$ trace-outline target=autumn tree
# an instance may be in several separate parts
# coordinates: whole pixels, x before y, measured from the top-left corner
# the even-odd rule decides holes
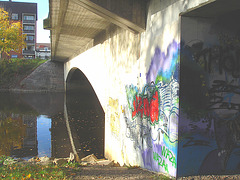
[[[0,54],[2,55],[3,52],[7,53],[8,55],[11,50],[16,52],[21,53],[21,50],[26,46],[25,42],[25,38],[26,36],[22,34],[22,26],[21,22],[15,22],[10,20],[9,17],[8,12],[7,12],[2,8],[0,8]]]

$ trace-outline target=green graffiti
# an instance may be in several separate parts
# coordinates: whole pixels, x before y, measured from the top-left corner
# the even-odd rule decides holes
[[[169,174],[168,165],[169,164],[166,164],[164,159],[162,159],[162,158],[158,153],[154,152],[153,153],[153,158],[157,163],[158,161],[158,165],[164,168],[167,173]]]
[[[167,159],[172,163],[172,166],[176,168],[176,159],[172,152],[166,147],[164,146],[163,145],[161,149],[162,151],[162,156],[163,156]]]

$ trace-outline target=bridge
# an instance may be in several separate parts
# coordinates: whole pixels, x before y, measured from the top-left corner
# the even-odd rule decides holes
[[[235,152],[239,152],[240,139],[239,128],[239,91],[240,87],[239,80],[240,58],[239,33],[240,25],[236,21],[240,16],[240,2],[236,0],[116,0],[49,0],[49,19],[45,20],[44,27],[51,30],[52,60],[48,66],[54,69],[48,75],[53,77],[47,82],[51,90],[62,91],[88,87],[95,93],[98,102],[105,114],[105,157],[118,162],[122,165],[140,166],[149,170],[164,173],[176,177],[202,174],[239,173],[240,156]]]

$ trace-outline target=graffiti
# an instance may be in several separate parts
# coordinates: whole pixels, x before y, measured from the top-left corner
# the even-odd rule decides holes
[[[142,92],[140,94],[138,89],[132,85],[126,87],[126,92],[128,101],[129,109],[132,111],[131,116],[133,120],[138,117],[142,119],[147,119],[152,126],[159,123],[165,127],[163,129],[167,134],[169,130],[168,124],[169,126],[170,119],[176,118],[178,115],[178,88],[179,86],[177,81],[173,79],[170,83],[166,84],[160,82],[157,84],[148,84],[144,87]],[[132,96],[135,97],[136,98],[132,98]]]
[[[239,78],[240,76],[240,64],[239,60],[240,54],[240,47],[236,45],[234,46],[230,44],[231,45],[225,45],[227,44],[221,45],[216,45],[212,47],[204,48],[203,49],[204,44],[201,41],[194,44],[190,47],[186,45],[184,48],[186,51],[187,49],[191,52],[188,53],[194,58],[192,59],[201,66],[205,71],[209,73],[213,73],[216,69],[217,66],[218,70],[218,71],[221,75],[224,72],[230,73],[234,78]]]
[[[117,135],[118,136],[119,134],[120,124],[119,120],[120,116],[118,112],[119,104],[118,100],[116,99],[117,100],[110,98],[109,99],[109,104],[110,120],[110,125],[111,131],[112,133]]]
[[[124,88],[126,89],[127,105],[124,109],[123,113],[127,129],[126,133],[126,137],[132,140],[134,148],[141,151],[144,164],[144,167],[148,169],[160,172],[164,172],[174,176],[176,175],[177,140],[178,136],[178,130],[179,90],[178,75],[179,53],[179,45],[174,41],[167,47],[167,52],[161,51],[159,47],[155,47],[155,53],[151,59],[151,63],[148,71],[146,75],[146,83],[142,88],[132,85],[128,85]],[[160,151],[162,146],[162,156]]]
[[[134,109],[132,112],[132,118],[136,117],[136,115],[140,113],[141,118],[143,118],[143,113],[146,118],[150,118],[152,124],[157,123],[159,118],[159,98],[158,91],[156,90],[154,90],[153,95],[152,93],[151,98],[147,97],[147,95],[144,97],[143,95],[142,97],[137,95],[135,96],[135,100],[133,101],[133,105]],[[149,100],[150,98],[150,102],[149,104]]]
[[[164,167],[165,171],[168,173],[169,173],[168,166],[168,164],[166,164],[164,159],[162,159],[162,158],[158,153],[154,152],[153,153],[153,159],[157,162],[159,166]]]
[[[240,95],[240,86],[235,86],[230,84],[225,81],[221,80],[214,80],[212,86],[209,91],[210,100],[209,109],[222,109],[235,110],[238,112],[240,112],[240,104],[238,103],[233,103],[232,101],[236,95],[236,94]]]
[[[176,143],[174,144],[166,144],[166,146],[163,142],[162,144],[153,144],[153,147],[142,151],[142,154],[144,165],[147,169],[150,169],[159,172],[164,172],[172,175],[176,173],[176,168],[177,164],[176,159],[176,152],[177,150],[171,145],[176,145]]]
[[[161,148],[162,152],[162,156],[163,156],[167,159],[172,163],[172,166],[176,168],[176,159],[172,152],[165,146],[162,146],[162,150]]]
[[[178,45],[176,41],[174,41],[168,46],[167,51],[167,53],[162,52],[160,48],[158,47],[155,48],[155,53],[151,60],[151,64],[148,72],[146,78],[147,82],[149,83],[153,81],[153,82],[157,83],[162,81],[163,82],[169,82],[174,75],[175,80],[176,79],[178,75],[178,69],[176,68],[179,62],[179,55],[178,51],[179,49]]]
[[[226,43],[218,42],[206,44],[200,41],[189,46],[183,44],[181,55],[181,96],[181,122],[179,125],[179,137],[180,141],[179,146],[179,161],[182,165],[179,171],[187,173],[186,166],[192,165],[191,171],[196,169],[195,173],[206,174],[227,172],[229,167],[233,170],[233,162],[230,161],[230,158],[236,159],[235,164],[240,164],[239,155],[233,154],[234,149],[239,149],[240,137],[239,129],[240,109],[240,43]],[[188,159],[186,154],[193,153]],[[193,149],[199,151],[194,154]],[[188,165],[184,162],[188,161]],[[236,167],[235,170],[240,171]],[[197,153],[199,156],[195,157]]]

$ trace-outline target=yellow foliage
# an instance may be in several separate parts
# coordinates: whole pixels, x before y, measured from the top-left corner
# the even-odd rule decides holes
[[[14,22],[9,19],[9,17],[8,12],[7,12],[2,8],[0,8],[0,51],[1,53],[4,52],[8,53],[9,52],[12,50],[20,53],[21,51],[26,45],[25,41],[26,35],[22,34],[22,26],[21,22]]]
[[[23,138],[25,137],[26,133],[26,126],[23,122],[22,118],[17,118],[13,119],[12,117],[6,117],[8,118],[0,119],[0,156],[3,155],[11,156],[10,155],[11,150],[13,147],[18,148],[22,148],[23,142]]]

